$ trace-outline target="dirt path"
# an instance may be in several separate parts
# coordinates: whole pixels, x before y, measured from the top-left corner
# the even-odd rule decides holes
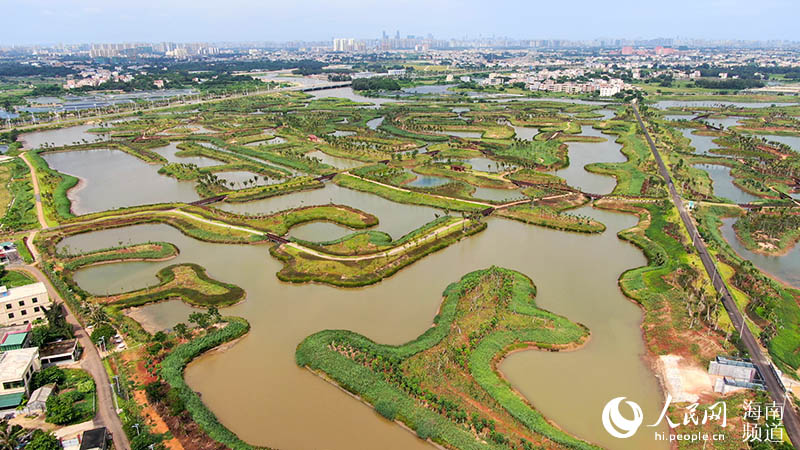
[[[45,218],[42,204],[41,199],[40,190],[34,166],[30,163],[26,157],[28,153],[24,152],[20,154],[21,158],[29,168],[31,175],[34,194],[37,216],[39,222],[42,229],[49,228]]]
[[[301,245],[295,242],[291,242],[283,245],[295,248],[301,251],[315,256],[321,258],[329,260],[346,261],[358,261],[391,256],[400,253],[409,248],[426,241],[432,236],[436,236],[441,232],[451,231],[450,230],[465,223],[469,219],[462,219],[452,224],[437,228],[420,238],[412,240],[404,244],[383,252],[368,255],[352,256],[342,256],[329,254],[320,252]]]
[[[69,309],[65,308],[67,322],[71,325],[80,344],[84,349],[84,357],[80,364],[82,368],[91,374],[96,384],[97,396],[97,410],[95,418],[96,423],[109,429],[113,437],[115,448],[122,450],[130,450],[130,444],[123,430],[122,424],[114,405],[110,382],[107,373],[97,350],[86,332]],[[44,283],[51,298],[55,302],[64,302],[58,292],[53,286],[48,278],[35,266],[30,265],[22,267],[38,280]]]

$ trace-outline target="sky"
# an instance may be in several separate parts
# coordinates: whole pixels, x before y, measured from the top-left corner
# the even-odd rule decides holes
[[[437,38],[485,37],[498,36],[525,39],[564,39],[685,37],[705,39],[782,40],[800,41],[800,0],[668,0],[659,2],[644,0],[571,0],[553,1],[531,0],[391,0],[377,1],[355,0],[160,0],[0,0],[0,9],[4,16],[0,22],[0,45],[47,43],[198,41],[218,42],[251,41],[327,41],[335,37],[378,38],[384,30],[392,37],[398,29],[402,36],[432,34]]]

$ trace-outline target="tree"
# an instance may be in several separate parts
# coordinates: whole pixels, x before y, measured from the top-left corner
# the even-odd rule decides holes
[[[59,425],[67,424],[74,420],[76,415],[75,411],[73,408],[73,403],[70,398],[63,394],[61,395],[51,395],[46,402],[46,422],[53,423]]]
[[[11,425],[4,419],[0,424],[0,450],[16,450],[20,440],[25,431],[20,425]]]
[[[207,328],[210,324],[209,316],[206,314],[198,312],[190,313],[189,319],[188,317],[189,322],[194,323],[199,327],[203,328]]]
[[[173,328],[173,329],[178,336],[185,339],[189,339],[191,336],[191,332],[187,325],[181,322],[182,323],[177,323]]]
[[[60,450],[62,447],[57,437],[51,433],[38,429],[34,431],[32,439],[25,448],[31,450]]]
[[[97,304],[87,302],[84,310],[84,314],[87,319],[88,323],[93,326],[97,326],[102,324],[108,322],[109,318],[103,307]]]
[[[174,416],[178,416],[185,411],[185,404],[183,400],[180,396],[178,389],[170,389],[167,393],[166,398],[166,402],[168,406],[170,415]]]
[[[215,323],[217,323],[221,321],[221,315],[217,307],[215,306],[210,306],[207,313],[211,320]]]
[[[106,346],[107,347],[111,345],[111,339],[116,335],[116,331],[111,325],[107,324],[102,324],[94,329],[94,330],[91,334],[91,340],[96,343],[99,343],[103,338]]]
[[[145,385],[145,391],[147,399],[150,403],[156,403],[162,401],[164,398],[164,384],[159,381],[155,381]]]
[[[66,373],[60,367],[52,366],[33,374],[31,390],[47,384],[54,384],[59,385],[66,380]]]

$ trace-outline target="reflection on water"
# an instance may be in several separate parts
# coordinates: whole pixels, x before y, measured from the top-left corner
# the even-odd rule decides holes
[[[666,109],[671,107],[684,108],[701,108],[724,107],[730,106],[738,108],[766,108],[774,105],[777,106],[785,106],[793,103],[775,103],[753,102],[712,101],[698,101],[676,100],[663,100],[655,103],[655,106],[660,109]]]
[[[327,164],[338,169],[349,169],[367,164],[363,162],[346,158],[338,157],[329,155],[319,150],[315,150],[306,154],[306,156],[319,159],[322,163]]]
[[[748,203],[760,199],[759,197],[748,193],[737,187],[733,182],[733,178],[730,173],[731,169],[726,166],[715,164],[695,164],[694,166],[707,172],[713,183],[713,191],[715,196],[726,198],[738,204]]]
[[[378,127],[383,123],[384,119],[384,116],[373,119],[372,119],[366,122],[366,126],[371,129],[376,131]]]
[[[711,154],[711,149],[719,148],[719,146],[712,141],[718,137],[714,136],[704,136],[693,133],[694,129],[682,129],[681,131],[683,135],[691,140],[691,146],[695,148],[695,153],[705,155]]]
[[[755,253],[747,249],[739,240],[732,225],[739,219],[733,218],[726,218],[722,220],[721,232],[723,236],[737,254],[750,261],[757,267],[796,288],[800,288],[800,245],[796,245],[784,255],[778,256],[769,256]]]
[[[180,181],[158,173],[159,166],[146,163],[139,159],[119,150],[95,149],[43,154],[42,156],[54,170],[76,176],[82,180],[79,186],[70,191],[68,195],[72,201],[72,208],[75,214],[83,214],[113,209],[121,207],[177,201],[190,202],[201,198],[195,191],[193,182]]]
[[[171,142],[168,146],[153,149],[151,150],[163,156],[170,162],[174,163],[193,164],[199,167],[207,167],[224,164],[224,162],[204,156],[177,156],[176,153],[182,151],[177,148],[178,142]]]
[[[601,132],[587,125],[582,125],[581,130],[581,135],[586,136],[603,137],[606,141],[597,143],[587,142],[568,142],[569,167],[555,171],[555,175],[564,178],[569,185],[580,189],[585,192],[600,194],[608,194],[614,189],[616,182],[614,178],[587,172],[583,167],[591,163],[602,162],[613,163],[626,161],[626,157],[620,151],[622,147]]]
[[[100,140],[108,140],[108,135],[104,133],[100,134],[90,133],[86,131],[99,125],[82,125],[57,129],[32,132],[22,134],[20,138],[25,149],[37,149],[41,147],[45,144],[52,146],[62,146],[85,142],[94,142],[99,138],[103,138]]]

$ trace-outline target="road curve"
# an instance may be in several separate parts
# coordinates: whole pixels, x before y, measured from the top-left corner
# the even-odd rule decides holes
[[[49,295],[53,302],[63,303],[67,321],[72,327],[76,336],[84,350],[84,356],[80,366],[93,377],[96,386],[97,400],[96,422],[105,427],[111,432],[115,448],[121,450],[130,450],[131,447],[123,428],[122,423],[115,409],[109,378],[98,352],[88,335],[54,287],[48,277],[35,265],[39,262],[39,256],[33,241],[38,230],[33,230],[28,237],[28,246],[34,259],[32,264],[24,266],[23,269],[45,284]],[[48,228],[44,215],[39,186],[35,170],[32,164],[25,158],[26,154],[19,155],[30,169],[36,205],[37,216],[42,229]]]
[[[653,155],[658,165],[660,173],[667,183],[673,201],[687,230],[692,237],[694,245],[715,288],[722,298],[722,302],[735,328],[740,331],[741,338],[749,353],[752,361],[756,366],[764,379],[768,391],[772,399],[778,404],[782,404],[786,400],[786,407],[783,416],[783,423],[789,437],[796,448],[800,448],[800,421],[790,399],[785,399],[787,395],[770,362],[747,326],[745,326],[743,317],[717,270],[713,259],[708,251],[704,241],[700,238],[696,226],[685,208],[668,171],[651,137],[640,116],[637,105],[633,103],[633,111],[642,130]]]
[[[51,298],[55,302],[57,301],[65,305],[67,323],[71,325],[80,344],[84,350],[84,356],[80,364],[83,369],[90,373],[96,383],[97,399],[97,408],[95,420],[98,424],[107,427],[113,436],[114,448],[122,450],[130,450],[131,446],[123,429],[122,423],[115,409],[112,391],[108,376],[97,349],[84,329],[67,307],[60,295],[48,278],[38,267],[29,265],[22,268],[38,280],[44,283]]]

